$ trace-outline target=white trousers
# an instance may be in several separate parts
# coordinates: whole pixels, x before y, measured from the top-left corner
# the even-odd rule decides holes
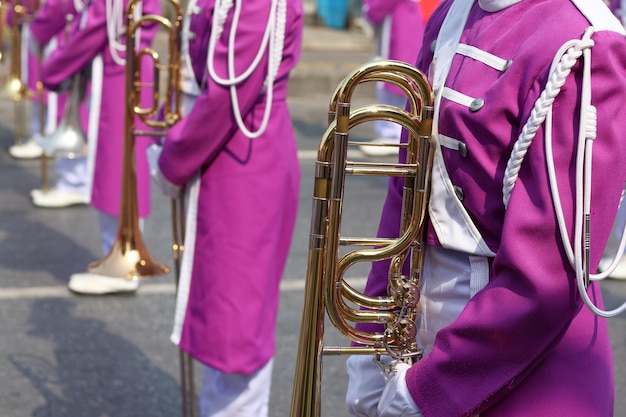
[[[31,105],[31,121],[30,123],[31,137],[40,134],[40,130],[41,124],[39,113],[41,104],[38,101],[32,100]],[[44,122],[45,124],[45,119]]]
[[[57,178],[56,185],[56,189],[79,192],[85,194],[87,191],[86,179],[87,173],[87,158],[77,158],[71,159],[63,157],[56,158],[55,167]]]
[[[204,371],[200,402],[200,417],[267,417],[273,364],[273,358],[269,362],[251,375],[233,374],[225,373],[204,365]]]

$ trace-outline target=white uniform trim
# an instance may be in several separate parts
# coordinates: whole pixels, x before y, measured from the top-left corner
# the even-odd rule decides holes
[[[610,30],[625,35],[626,33],[624,27],[616,17],[604,3],[600,0],[570,0],[589,21],[596,31]]]
[[[22,23],[21,43],[20,47],[22,52],[20,57],[21,73],[21,80],[28,80],[29,68],[29,55],[28,53],[31,42],[31,35],[29,25],[28,23]]]
[[[52,135],[57,128],[58,112],[58,94],[54,92],[50,91],[47,94],[46,117],[44,131],[43,129],[44,135]]]
[[[91,202],[98,143],[98,134],[100,123],[100,118],[102,99],[103,77],[103,61],[102,54],[98,54],[92,62],[91,73],[92,71],[89,107],[89,113],[87,139],[88,139],[87,171],[86,180],[86,198]]]
[[[199,172],[188,184],[186,195],[186,222],[184,248],[177,291],[176,305],[173,330],[170,339],[174,344],[179,345],[182,337],[183,325],[185,320],[190,291],[192,274],[195,252],[195,248],[199,194],[201,182]]]
[[[381,27],[380,38],[379,43],[380,41],[380,50],[379,54],[382,59],[389,59],[390,55],[391,33],[391,16],[387,15],[383,20]]]
[[[449,71],[452,60],[458,48],[459,40],[470,10],[475,1],[471,0],[457,0],[451,7],[442,26],[437,42],[433,61],[430,73],[433,77],[433,87],[435,95],[435,112],[433,124],[433,135],[434,141],[437,146],[435,153],[431,185],[431,195],[429,207],[430,218],[441,244],[447,248],[477,255],[490,256],[496,255],[491,251],[460,201],[456,196],[454,187],[449,178],[442,155],[438,127],[440,103],[445,89],[444,85]]]
[[[469,108],[474,101],[476,97],[471,97],[450,88],[444,86],[442,95],[448,100]]]
[[[190,0],[186,11],[186,15],[183,21],[182,39],[181,46],[181,55],[183,60],[182,64],[181,79],[181,90],[186,94],[198,97],[201,93],[201,88],[196,79],[195,76],[189,53],[189,41],[194,39],[196,35],[190,31],[190,20],[191,15],[199,13],[201,11],[197,4],[197,0]]]
[[[456,51],[459,54],[472,58],[485,64],[499,71],[504,71],[507,67],[509,65],[510,61],[501,58],[490,53],[469,45],[465,44],[459,44]]]
[[[518,3],[523,0],[480,0],[478,1],[480,8],[488,12],[496,12],[504,9]]]
[[[457,140],[444,135],[439,135],[439,139],[440,145],[448,149],[458,151],[461,146],[461,142]]]

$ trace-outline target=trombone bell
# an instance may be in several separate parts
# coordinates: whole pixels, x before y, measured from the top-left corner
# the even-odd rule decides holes
[[[129,236],[125,239],[120,237],[120,231],[118,231],[118,237],[114,243],[108,255],[104,258],[98,261],[91,263],[88,267],[89,272],[100,275],[131,280],[137,280],[165,274],[169,273],[169,267],[154,260],[143,245],[141,241],[138,241]]]
[[[83,100],[86,81],[82,73],[76,73],[71,80],[70,93],[66,103],[62,119],[59,124],[58,128],[50,135],[40,137],[35,139],[35,143],[41,147],[44,151],[46,156],[53,157],[65,157],[71,159],[87,156],[87,138],[80,119],[80,104]]]
[[[12,78],[8,79],[4,88],[0,92],[0,97],[13,100],[18,101],[28,96],[28,92],[25,85],[20,78]]]
[[[40,146],[48,157],[64,157],[72,159],[86,156],[86,138],[84,133],[79,126],[72,126],[63,120],[58,129],[52,134],[48,136],[39,136],[35,138],[35,143]]]

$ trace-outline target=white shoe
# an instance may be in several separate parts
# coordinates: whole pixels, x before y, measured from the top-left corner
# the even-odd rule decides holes
[[[87,200],[84,194],[80,192],[60,189],[53,188],[45,192],[43,190],[37,189],[31,191],[31,197],[35,206],[43,208],[59,208],[77,205],[87,204]]]
[[[122,278],[108,277],[96,274],[88,273],[79,273],[71,275],[68,285],[68,288],[73,292],[81,294],[99,295],[121,293],[132,293],[138,290],[139,285],[139,281],[133,281]]]
[[[359,147],[360,151],[364,154],[368,156],[397,156],[399,152],[399,141],[395,141],[392,139],[378,138],[371,141],[372,145],[363,145]],[[382,144],[388,144],[391,146],[384,145]]]
[[[33,139],[29,139],[27,142],[20,144],[16,144],[10,147],[8,151],[10,155],[14,158],[19,159],[33,159],[41,157],[43,153],[43,149],[35,143]]]

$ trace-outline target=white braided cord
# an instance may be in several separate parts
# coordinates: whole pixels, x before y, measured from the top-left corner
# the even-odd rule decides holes
[[[273,86],[282,58],[284,47],[287,8],[285,0],[271,0],[270,13],[261,43],[256,55],[249,67],[238,76],[235,72],[235,42],[239,18],[242,6],[242,0],[234,0],[234,13],[228,41],[228,78],[222,78],[216,72],[214,66],[215,48],[223,32],[225,23],[229,13],[233,6],[233,0],[217,0],[213,18],[213,27],[209,42],[207,58],[207,68],[212,80],[218,84],[229,87],[233,113],[240,131],[249,138],[254,139],[262,135],[267,127],[271,110],[271,105],[273,98]],[[268,72],[264,86],[266,93],[266,106],[260,126],[256,131],[252,132],[244,124],[237,94],[237,85],[246,80],[258,66],[261,59],[266,51],[268,51]]]
[[[605,278],[606,274],[593,275],[590,270],[590,231],[592,171],[592,149],[597,133],[597,110],[591,103],[591,91],[590,50],[595,45],[591,37],[595,29],[591,27],[586,30],[582,39],[568,41],[561,47],[556,55],[550,70],[550,76],[546,87],[536,102],[508,161],[503,182],[503,200],[506,208],[508,203],[524,157],[540,125],[545,122],[545,148],[547,169],[554,208],[562,243],[569,262],[575,273],[578,290],[585,305],[596,315],[606,318],[615,316],[626,311],[626,302],[612,310],[605,310],[595,305],[587,292],[589,282]],[[583,75],[581,100],[579,134],[577,139],[573,239],[571,243],[560,198],[552,147],[552,105],[574,64],[583,55]],[[623,238],[619,245],[622,251],[626,243]],[[615,265],[619,260],[615,259],[611,266]]]
[[[126,29],[126,14],[123,0],[105,0],[106,10],[107,34],[109,51],[114,62],[120,66],[124,66],[126,61],[121,55],[126,49],[126,44],[118,40],[125,37]],[[134,10],[134,17],[135,21],[139,20],[142,15],[142,3],[139,1]],[[140,39],[140,28],[136,32],[136,41],[135,48],[139,49]]]
[[[535,136],[538,129],[544,121],[562,87],[576,62],[582,55],[582,51],[593,46],[593,40],[577,39],[566,42],[558,51],[552,65],[549,78],[545,88],[535,103],[528,120],[524,126],[514,146],[506,167],[503,182],[503,204],[507,207],[513,189],[517,180],[522,163],[530,145]]]

